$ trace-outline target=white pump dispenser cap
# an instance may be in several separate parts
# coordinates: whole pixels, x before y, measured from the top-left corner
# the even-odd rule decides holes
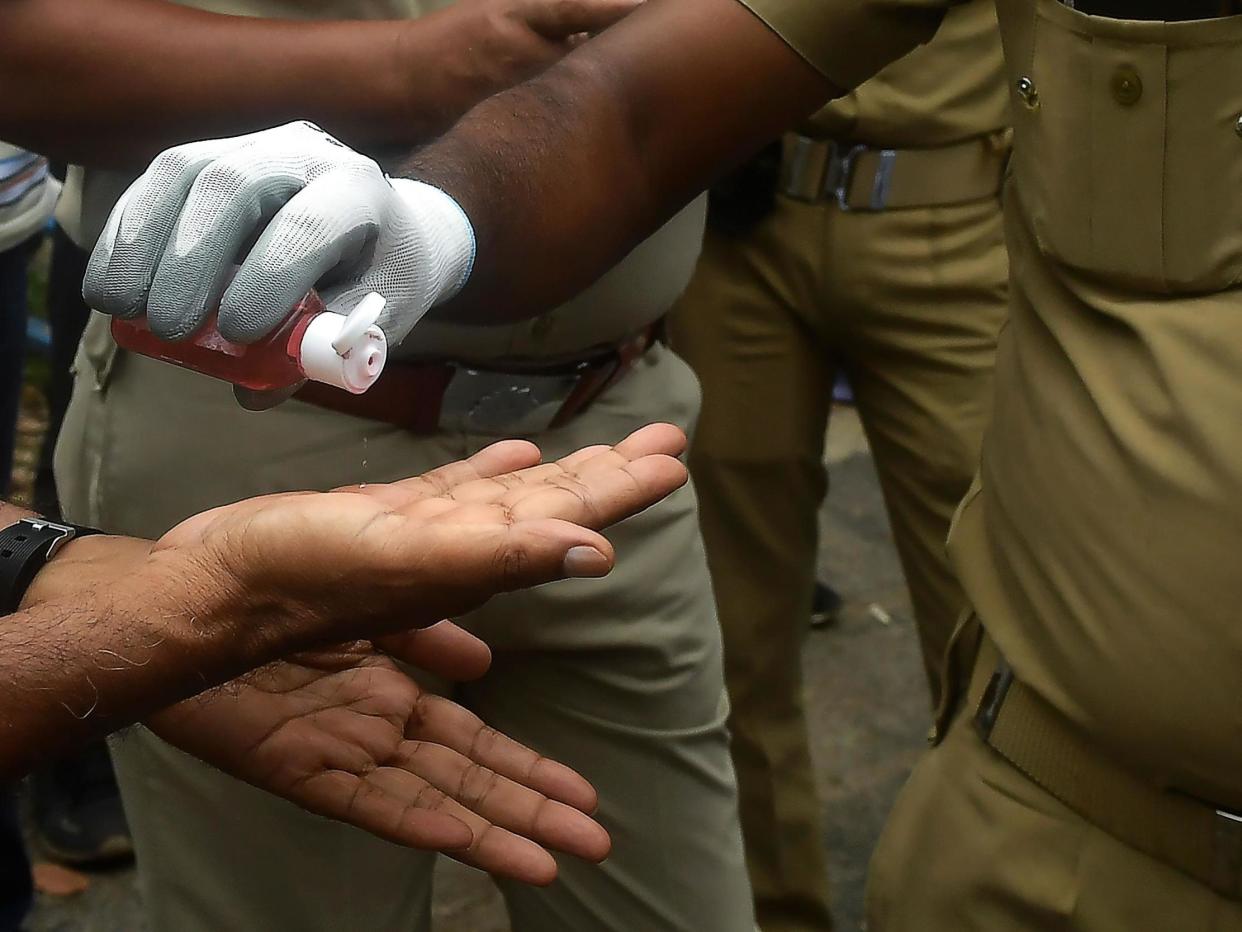
[[[387,359],[387,340],[377,322],[386,300],[378,293],[372,292],[362,299],[348,316],[326,311],[313,318],[304,332],[299,353],[299,365],[307,378],[343,389],[354,394],[364,393],[379,377]]]

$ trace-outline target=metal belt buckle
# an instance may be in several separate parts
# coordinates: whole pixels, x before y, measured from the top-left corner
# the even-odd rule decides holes
[[[561,374],[520,374],[461,368],[455,372],[444,394],[441,407],[440,430],[471,434],[494,435],[527,435],[542,432],[548,428],[578,382],[583,365],[579,370]]]
[[[849,203],[849,196],[858,157],[870,149],[865,145],[859,144],[850,148],[841,159],[841,165],[834,193],[838,208],[843,212],[850,212],[859,210],[872,211],[883,211],[887,205],[888,195],[897,152],[891,149],[879,149],[879,164],[872,183],[869,201],[865,208],[854,208]]]
[[[782,161],[779,189],[785,196],[807,203],[816,203],[832,195],[835,188],[840,159],[838,143],[828,140],[820,140],[796,134]]]
[[[1213,887],[1223,895],[1237,900],[1242,894],[1242,815],[1220,809],[1215,809],[1213,848],[1214,852]]]

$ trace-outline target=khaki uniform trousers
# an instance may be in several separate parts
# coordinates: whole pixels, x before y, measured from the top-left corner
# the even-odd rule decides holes
[[[983,743],[967,714],[959,714],[942,743],[925,755],[898,799],[872,861],[868,890],[867,927],[870,932],[1224,932],[1242,931],[1242,904],[1225,899],[1179,871],[1128,846],[1067,808]]]
[[[525,932],[754,930],[737,818],[735,781],[729,758],[719,636],[690,487],[609,532],[619,556],[616,571],[603,581],[568,581],[496,599],[461,622],[491,643],[496,657],[489,675],[455,695],[496,728],[581,771],[600,791],[599,819],[613,835],[613,854],[602,867],[562,858],[560,879],[546,891],[502,882],[514,929]],[[58,451],[58,474],[67,516],[122,532],[156,536],[185,516],[221,503],[273,491],[397,479],[470,454],[492,438],[455,435],[425,437],[293,402],[261,414],[243,412],[224,384],[139,357],[120,353],[113,366],[96,319],[80,353],[77,385]],[[210,769],[137,727],[115,741],[113,751],[136,844],[142,894],[157,932],[342,932],[415,932],[429,928],[433,858],[310,814]],[[591,443],[614,442],[641,425],[661,418],[691,429],[698,407],[697,386],[685,363],[659,345],[583,416],[536,439],[550,458]]]
[[[749,237],[735,238],[709,232],[695,278],[670,320],[673,344],[700,376],[704,404],[690,459],[722,628],[744,836],[759,922],[765,932],[830,928],[825,855],[804,715],[800,649],[807,627],[816,562],[818,509],[826,491],[823,444],[837,368],[846,371],[869,439],[914,605],[928,678],[935,683],[942,654],[963,601],[942,546],[954,509],[970,482],[988,414],[994,347],[1005,314],[1007,267],[998,201],[872,213],[843,213],[834,205],[812,205],[781,197],[774,212]]]

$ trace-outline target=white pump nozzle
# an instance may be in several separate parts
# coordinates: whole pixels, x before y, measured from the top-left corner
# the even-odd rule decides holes
[[[308,325],[301,342],[299,363],[307,378],[338,387],[355,394],[363,393],[380,377],[387,358],[387,340],[377,323],[386,299],[372,291],[358,303],[348,316],[326,311],[318,315]]]

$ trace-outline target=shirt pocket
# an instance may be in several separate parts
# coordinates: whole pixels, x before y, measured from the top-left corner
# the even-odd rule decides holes
[[[1057,262],[1142,292],[1193,292],[1224,289],[1242,277],[1242,99],[1242,17],[1186,23],[1135,23],[1084,16],[1052,0],[1002,0],[1002,27],[1006,47],[1015,126],[1014,174],[1016,196],[1041,252]]]
[[[73,365],[73,372],[79,378],[89,379],[95,391],[104,393],[111,378],[120,349],[112,337],[110,327],[111,317],[92,311],[77,351]]]

